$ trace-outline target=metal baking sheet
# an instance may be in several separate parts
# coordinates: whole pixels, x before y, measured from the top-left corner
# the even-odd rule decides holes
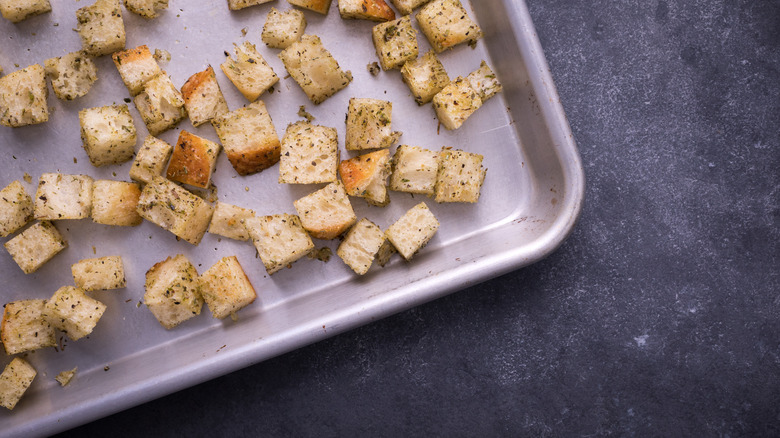
[[[72,284],[70,265],[83,258],[121,254],[126,264],[127,288],[91,293],[109,307],[92,335],[75,342],[63,339],[61,348],[41,350],[24,355],[39,372],[34,384],[13,412],[0,409],[0,436],[49,435],[258,362],[414,306],[539,260],[556,249],[573,228],[583,201],[584,177],[577,151],[524,1],[518,0],[481,0],[464,3],[486,34],[474,49],[462,45],[439,56],[451,77],[469,74],[484,59],[495,69],[505,91],[487,102],[457,131],[440,130],[431,104],[418,108],[396,70],[371,76],[365,66],[376,59],[370,35],[372,22],[340,19],[335,0],[327,17],[306,11],[307,33],[318,34],[343,68],[351,70],[355,81],[319,106],[312,105],[291,78],[283,78],[272,93],[263,96],[280,137],[289,123],[299,120],[298,109],[303,104],[320,124],[338,129],[342,158],[354,155],[344,150],[345,116],[349,97],[373,97],[393,102],[393,129],[404,132],[399,143],[436,149],[447,146],[483,154],[488,172],[478,204],[438,204],[427,198],[392,191],[388,208],[369,207],[362,199],[352,199],[358,217],[367,217],[384,228],[423,199],[442,223],[438,234],[410,264],[397,257],[383,269],[375,265],[365,277],[357,277],[336,255],[328,262],[305,258],[269,278],[250,243],[230,241],[208,233],[196,248],[148,222],[134,228],[113,228],[86,221],[59,221],[56,225],[71,245],[34,274],[24,275],[4,250],[0,255],[0,269],[5,285],[0,291],[1,302],[48,297],[60,286]],[[217,68],[234,42],[252,41],[281,78],[287,76],[275,50],[264,47],[259,36],[269,8],[289,9],[283,0],[230,13],[224,1],[173,1],[159,19],[147,20],[126,12],[127,48],[144,44],[171,52],[172,60],[162,64],[177,86],[209,64]],[[40,173],[90,174],[93,178],[128,180],[129,164],[92,168],[80,144],[78,110],[121,102],[129,96],[108,56],[97,59],[99,79],[87,96],[67,103],[48,96],[52,112],[49,123],[16,129],[0,127],[0,186],[19,179],[33,195]],[[178,253],[186,254],[202,273],[222,256],[237,255],[259,295],[256,302],[238,313],[239,320],[215,320],[208,311],[172,330],[165,331],[141,302],[145,272],[156,262]],[[80,48],[74,11],[89,2],[53,1],[53,12],[15,24],[0,19],[0,64],[7,73]],[[260,214],[294,213],[292,201],[320,187],[278,185],[278,165],[254,176],[238,177],[223,153],[213,179],[220,200],[251,208]],[[194,129],[187,120],[159,137],[173,144],[182,129],[217,141],[214,131],[208,124]],[[231,110],[248,103],[219,70],[218,78]],[[53,377],[78,365],[78,373],[69,386],[61,388]],[[130,104],[141,142],[147,132],[135,108]],[[338,241],[315,241],[318,247],[336,248]],[[430,48],[422,33],[418,37],[421,53]],[[33,178],[24,184],[25,172]]]

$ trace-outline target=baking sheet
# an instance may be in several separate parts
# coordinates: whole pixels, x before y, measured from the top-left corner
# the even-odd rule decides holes
[[[452,79],[476,69],[484,58],[493,67],[506,90],[483,105],[457,132],[440,128],[431,105],[417,106],[396,70],[371,77],[365,65],[376,60],[370,36],[372,22],[340,19],[335,1],[326,17],[306,10],[307,32],[317,34],[344,69],[352,70],[354,82],[319,106],[312,105],[290,77],[275,85],[276,93],[262,95],[281,138],[288,123],[296,122],[300,104],[316,117],[315,123],[337,128],[342,158],[356,155],[343,150],[344,120],[349,97],[369,97],[393,101],[393,128],[404,133],[399,142],[434,149],[447,146],[483,154],[488,172],[478,205],[438,204],[424,197],[391,191],[391,204],[386,208],[369,207],[362,199],[352,198],[357,217],[367,217],[385,229],[408,209],[423,199],[441,222],[441,228],[429,245],[408,264],[397,256],[385,268],[373,267],[365,277],[357,277],[335,254],[328,263],[305,258],[269,278],[251,245],[207,234],[197,248],[150,223],[131,228],[114,228],[83,221],[60,221],[55,224],[71,245],[34,274],[24,275],[5,251],[0,254],[0,269],[6,285],[0,292],[2,303],[22,299],[50,297],[59,286],[72,284],[70,265],[83,258],[122,254],[127,272],[127,289],[91,293],[109,307],[91,336],[76,342],[63,340],[62,348],[41,350],[25,355],[40,374],[14,412],[0,411],[1,436],[48,435],[232,371],[419,304],[533,262],[552,252],[570,232],[580,211],[584,182],[579,158],[524,2],[516,0],[482,0],[464,4],[486,33],[474,50],[464,45],[439,56]],[[173,1],[159,19],[148,21],[126,12],[127,48],[143,44],[170,51],[173,59],[162,65],[177,86],[210,63],[216,70],[233,43],[252,42],[282,79],[286,74],[276,50],[265,47],[259,36],[269,8],[291,9],[283,0],[230,13],[224,1]],[[18,178],[32,195],[41,172],[82,173],[98,179],[128,180],[129,164],[92,168],[80,144],[78,110],[122,102],[128,95],[109,57],[97,59],[99,79],[86,97],[69,102],[58,101],[51,92],[48,105],[53,108],[49,123],[17,129],[0,127],[0,186]],[[236,254],[258,293],[258,301],[238,313],[239,321],[215,321],[208,311],[168,332],[162,328],[141,302],[145,272],[156,262],[177,253],[186,254],[201,273],[222,257]],[[80,48],[74,11],[88,2],[53,1],[54,12],[13,24],[0,19],[0,64],[7,73]],[[323,185],[278,185],[278,165],[254,176],[238,177],[223,154],[213,177],[219,200],[254,209],[259,214],[295,213],[292,202]],[[159,137],[174,145],[180,129],[217,141],[210,125],[194,128],[186,121]],[[216,74],[231,110],[248,103],[219,70]],[[53,380],[58,372],[76,367],[80,370],[69,386],[62,388]],[[139,133],[139,146],[147,131],[134,107],[129,105]],[[338,242],[315,240],[315,245],[335,250]],[[418,36],[421,54],[430,47],[422,34]],[[32,176],[31,184],[23,182],[25,172]]]

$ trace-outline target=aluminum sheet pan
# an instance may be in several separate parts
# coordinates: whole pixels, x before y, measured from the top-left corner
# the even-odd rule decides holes
[[[269,278],[250,243],[230,241],[208,233],[196,248],[148,222],[134,228],[114,228],[83,221],[59,221],[56,225],[71,245],[34,274],[24,275],[4,250],[0,256],[0,271],[5,284],[0,293],[3,303],[21,299],[48,298],[60,286],[73,284],[69,265],[83,258],[119,254],[125,259],[127,288],[91,293],[109,307],[91,336],[75,342],[63,340],[63,348],[40,350],[25,356],[39,372],[34,384],[13,412],[0,410],[0,436],[32,436],[55,433],[255,363],[417,305],[534,262],[553,252],[573,229],[583,201],[584,177],[579,157],[524,1],[518,0],[481,0],[464,3],[486,33],[474,50],[463,45],[440,56],[451,77],[468,74],[484,60],[494,67],[505,91],[487,102],[457,131],[440,130],[431,104],[418,108],[396,70],[371,76],[365,66],[376,59],[370,36],[372,22],[340,19],[334,2],[327,17],[306,11],[307,32],[316,34],[355,80],[345,89],[318,106],[312,105],[290,77],[281,80],[273,94],[262,95],[281,137],[287,124],[298,120],[298,107],[304,104],[319,124],[337,128],[343,157],[350,156],[343,148],[345,114],[349,97],[371,97],[393,101],[393,128],[404,133],[399,143],[434,148],[449,146],[483,154],[488,172],[478,204],[437,204],[428,198],[393,192],[387,208],[368,207],[362,199],[352,199],[357,214],[385,228],[412,206],[424,199],[442,224],[438,234],[410,264],[397,257],[383,269],[375,265],[365,277],[357,277],[335,255],[328,263],[306,258]],[[269,7],[290,8],[283,0],[230,13],[223,0],[195,1],[171,0],[171,7],[155,20],[146,20],[126,12],[127,48],[143,44],[170,51],[173,59],[162,65],[178,87],[208,64],[217,67],[235,42],[252,41],[281,78],[286,74],[276,50],[265,47],[259,37]],[[92,168],[80,144],[78,110],[121,102],[129,96],[108,56],[97,59],[99,79],[86,97],[70,102],[59,101],[50,92],[49,104],[54,110],[48,123],[19,129],[0,127],[0,186],[29,174],[33,180],[25,188],[33,195],[41,172],[84,173],[96,178],[128,180],[129,164]],[[138,306],[143,294],[144,274],[154,263],[179,252],[188,256],[202,272],[223,256],[237,255],[259,294],[256,302],[238,313],[239,321],[213,319],[208,311],[170,331],[163,330],[145,306]],[[53,3],[53,12],[15,24],[0,19],[0,62],[6,73],[80,48],[74,11],[89,2],[62,0]],[[220,200],[252,208],[260,214],[294,213],[292,201],[321,186],[278,185],[278,165],[254,176],[238,177],[223,154],[219,159],[214,179]],[[181,129],[215,140],[214,129],[207,125],[195,129],[186,121],[160,137],[174,144]],[[220,71],[217,78],[232,110],[247,103]],[[53,377],[76,365],[79,371],[69,386],[60,388]],[[140,143],[147,131],[131,103]],[[338,241],[315,241],[317,246],[335,249]],[[422,34],[418,35],[422,54],[430,47]]]

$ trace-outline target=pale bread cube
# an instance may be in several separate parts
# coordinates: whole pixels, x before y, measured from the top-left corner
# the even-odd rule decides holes
[[[138,184],[130,182],[107,180],[97,180],[93,182],[92,203],[92,209],[91,213],[93,222],[106,225],[121,226],[134,226],[139,225],[143,220],[136,210],[140,196],[141,190]]]
[[[168,6],[169,0],[124,0],[125,8],[129,11],[148,19],[156,18],[159,14],[159,10],[165,10]]]
[[[501,91],[502,87],[495,74],[486,62],[482,61],[479,69],[475,70],[467,76],[467,79],[474,90],[479,94],[482,101],[486,101]]]
[[[18,127],[47,122],[49,118],[48,99],[48,89],[45,79],[45,70],[41,65],[35,64],[21,70],[18,70],[0,78],[0,125],[11,127]]]
[[[142,93],[134,97],[134,102],[150,134],[157,135],[171,128],[181,121],[186,115],[183,96],[173,84],[170,78],[164,71],[145,83]]]
[[[312,251],[315,247],[309,235],[303,227],[298,215],[280,214],[271,216],[253,217],[245,219],[244,223],[268,274],[270,275],[291,264]]]
[[[249,239],[249,235],[243,223],[246,219],[254,216],[254,211],[241,207],[222,202],[218,202],[215,208],[209,227],[208,232],[232,239],[237,240],[245,241]]]
[[[278,55],[290,75],[313,103],[318,104],[347,86],[353,79],[350,71],[343,71],[336,60],[324,46],[317,35],[303,35],[300,40],[293,43]]]
[[[405,63],[401,69],[402,78],[409,88],[414,98],[418,105],[422,105],[431,101],[433,97],[448,85],[450,81],[449,77],[443,65],[433,51],[430,51],[415,60],[411,60]]]
[[[114,164],[120,164],[132,159],[137,139],[136,129],[127,104],[84,109],[79,112],[79,118],[81,129],[81,137],[84,148],[92,164],[97,167]]]
[[[119,289],[126,287],[126,282],[123,262],[121,256],[107,256],[98,258],[84,259],[70,266],[75,285],[80,288],[86,291],[105,290]]]
[[[300,40],[305,31],[306,21],[302,11],[295,9],[281,12],[272,7],[268,15],[261,34],[262,41],[269,47],[280,49],[285,49],[294,42]]]
[[[372,31],[372,37],[376,52],[383,70],[387,71],[391,69],[399,68],[408,61],[416,59],[419,53],[416,32],[411,23],[411,17],[407,15],[393,21],[376,25]]]
[[[281,150],[281,144],[271,118],[264,103],[259,100],[246,106],[225,114],[211,122],[214,127],[230,162],[239,175],[248,175],[259,172],[274,165],[279,161]]]
[[[469,16],[459,0],[433,0],[422,8],[416,15],[417,20],[421,30],[437,54],[465,42],[473,44],[483,36],[481,29]]]
[[[0,191],[0,237],[5,237],[19,230],[33,219],[33,204],[32,199],[26,191],[23,185],[17,179]]]
[[[30,17],[52,11],[49,0],[0,0],[0,14],[6,19],[14,23],[16,23]]]
[[[256,49],[256,46],[247,41],[240,45],[236,45],[234,49],[235,57],[227,56],[226,61],[220,66],[223,72],[247,100],[251,102],[255,101],[258,97],[279,81],[278,77],[262,56]]]
[[[56,345],[55,329],[43,318],[43,312],[46,300],[38,299],[30,299],[11,302],[6,304],[3,313],[2,325],[0,329],[2,341],[7,354],[12,355],[47,347],[52,347]]]
[[[472,89],[468,81],[462,77],[458,77],[433,97],[433,106],[440,121],[448,130],[458,129],[474,112],[482,106],[482,101],[478,93]]]
[[[138,182],[147,183],[151,181],[154,176],[161,176],[173,151],[173,147],[169,144],[153,136],[150,135],[146,137],[142,146],[138,152],[129,172],[130,178]]]
[[[92,333],[96,325],[101,318],[106,308],[105,304],[86,295],[84,290],[73,286],[64,286],[57,290],[51,298],[45,302],[44,317],[53,327],[66,333],[71,340],[77,340]]]
[[[345,145],[347,150],[360,150],[386,148],[395,143],[402,133],[392,131],[392,102],[366,98],[350,98],[346,122],[346,136]]]
[[[312,184],[333,182],[337,180],[337,169],[339,161],[339,155],[336,129],[312,124],[305,122],[297,122],[288,126],[281,144],[281,155],[279,167],[280,174],[278,183],[299,184]]]
[[[34,214],[35,219],[42,220],[81,219],[90,217],[92,202],[93,179],[85,175],[69,175],[53,173],[45,173],[41,175],[35,197]]]
[[[312,237],[320,239],[333,239],[341,235],[353,225],[357,219],[343,185],[339,182],[334,182],[325,187],[293,202],[303,227]]]
[[[166,329],[170,329],[195,316],[200,314],[203,303],[200,280],[196,269],[186,256],[179,254],[172,258],[168,257],[165,261],[156,263],[146,274],[144,302],[161,325]]]
[[[439,152],[433,151],[416,146],[402,145],[397,148],[393,157],[392,164],[393,171],[390,179],[389,186],[391,190],[416,194],[421,194],[431,197],[434,193],[439,163]]]
[[[67,242],[63,238],[51,222],[44,221],[34,224],[4,244],[4,246],[17,264],[26,275],[34,272],[53,257],[68,246]]]
[[[216,165],[216,161],[221,148],[219,144],[185,131],[181,131],[176,145],[171,156],[167,171],[167,179],[202,188],[208,188],[210,184],[212,175]]]
[[[56,97],[63,100],[71,100],[86,95],[91,88],[93,83],[97,80],[97,68],[93,60],[87,56],[82,52],[73,52],[60,57],[49,58],[45,62],[45,71],[51,82]]]
[[[137,211],[143,218],[169,231],[178,237],[194,245],[198,245],[209,224],[214,209],[206,201],[163,177],[155,176],[144,188],[139,199]]]
[[[221,319],[231,315],[250,304],[256,299],[256,292],[235,255],[221,259],[200,276],[201,293],[214,318]]]
[[[406,213],[387,229],[385,233],[387,238],[404,258],[408,261],[422,248],[426,245],[435,234],[439,227],[439,222],[428,208],[425,203],[420,203],[406,212]]]
[[[125,85],[132,96],[135,96],[141,92],[147,82],[158,75],[162,72],[147,45],[142,45],[137,47],[113,53],[112,58],[115,65]]]
[[[123,22],[121,5],[119,0],[97,0],[94,4],[80,8],[76,13],[78,24],[77,30],[81,38],[83,51],[94,57],[111,54],[125,48],[126,38],[125,27]]]
[[[388,148],[355,157],[341,162],[338,169],[346,191],[348,195],[364,198],[370,204],[376,206],[386,206],[390,201],[387,189],[387,179],[390,173],[390,156]]]
[[[212,67],[208,66],[206,70],[202,71],[191,76],[182,87],[181,91],[190,120],[195,127],[199,126],[211,120],[228,112],[228,107],[226,101],[217,81],[216,76]]]
[[[375,224],[364,217],[351,228],[337,250],[337,255],[355,272],[360,275],[364,275],[370,268],[376,255],[386,239],[383,231]]]
[[[5,368],[0,377],[0,405],[12,411],[18,402],[32,383],[37,373],[33,367],[28,362],[21,358],[15,357]]]
[[[317,12],[321,14],[327,14],[332,0],[288,0],[288,3],[300,7]]]
[[[384,0],[338,0],[338,6],[341,17],[345,19],[361,19],[384,22],[395,19],[395,12],[386,4]]]
[[[263,4],[269,2],[273,0],[228,0],[228,5],[230,10],[239,10],[248,7]]]
[[[475,153],[471,153],[458,150],[445,149],[439,155],[439,165],[435,190],[435,201],[440,203],[445,202],[459,202],[476,203],[479,199],[481,187],[487,171],[482,167],[483,156]]]
[[[395,6],[402,15],[407,15],[412,14],[413,10],[429,2],[431,0],[392,0],[393,5]]]

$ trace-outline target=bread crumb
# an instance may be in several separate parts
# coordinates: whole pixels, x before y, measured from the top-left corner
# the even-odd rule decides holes
[[[55,378],[55,379],[62,387],[67,386],[75,375],[77,371],[77,367],[74,367],[73,369],[60,372]]]

